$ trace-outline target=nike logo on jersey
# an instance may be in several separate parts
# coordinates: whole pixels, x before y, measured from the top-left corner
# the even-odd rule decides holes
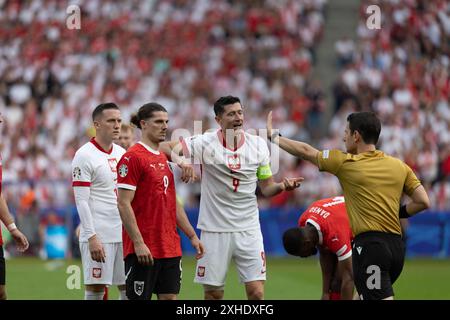
[[[129,161],[130,159],[130,157],[124,157],[125,160]]]

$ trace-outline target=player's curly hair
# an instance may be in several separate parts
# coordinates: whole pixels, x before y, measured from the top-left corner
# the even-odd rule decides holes
[[[287,230],[283,233],[283,244],[284,248],[288,254],[294,255],[296,256],[300,256],[300,254],[299,250],[300,244],[304,239],[304,232],[302,232],[302,229],[295,227],[296,228],[291,228]]]

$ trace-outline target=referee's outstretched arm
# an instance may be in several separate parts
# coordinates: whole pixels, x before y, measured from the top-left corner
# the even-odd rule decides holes
[[[269,138],[272,142],[279,145],[279,147],[286,151],[292,155],[302,158],[318,166],[318,162],[317,158],[320,151],[310,145],[306,143],[289,139],[273,133],[272,128],[272,111],[270,111],[267,118],[267,134]]]

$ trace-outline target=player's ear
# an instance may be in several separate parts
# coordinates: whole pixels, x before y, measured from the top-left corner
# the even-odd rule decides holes
[[[217,125],[218,123],[220,127],[221,123],[221,116],[215,116],[215,121],[216,119]]]
[[[360,133],[356,130],[355,129],[352,135],[355,143],[358,143],[360,141],[361,137]]]

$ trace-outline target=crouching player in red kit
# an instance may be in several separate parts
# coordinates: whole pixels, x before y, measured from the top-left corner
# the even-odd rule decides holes
[[[183,208],[176,201],[174,179],[171,167],[165,154],[158,151],[159,143],[165,140],[168,126],[168,115],[166,109],[157,103],[147,103],[140,108],[137,114],[132,117],[131,122],[142,130],[142,140],[131,146],[118,163],[118,204],[119,210],[125,230],[123,238],[126,280],[126,294],[129,300],[149,300],[154,292],[160,300],[175,300],[180,290],[181,280],[181,246],[177,226],[190,240],[197,253],[196,259],[202,258],[204,251],[203,246],[190,223]],[[180,163],[180,167],[186,166]]]
[[[300,217],[298,223],[298,227],[289,229],[283,234],[283,244],[285,249],[289,254],[302,257],[307,257],[316,254],[318,250],[320,254],[320,262],[322,273],[322,300],[351,300],[353,296],[352,249],[351,246],[352,234],[346,210],[344,197],[341,196],[332,198],[324,199],[314,202]]]

